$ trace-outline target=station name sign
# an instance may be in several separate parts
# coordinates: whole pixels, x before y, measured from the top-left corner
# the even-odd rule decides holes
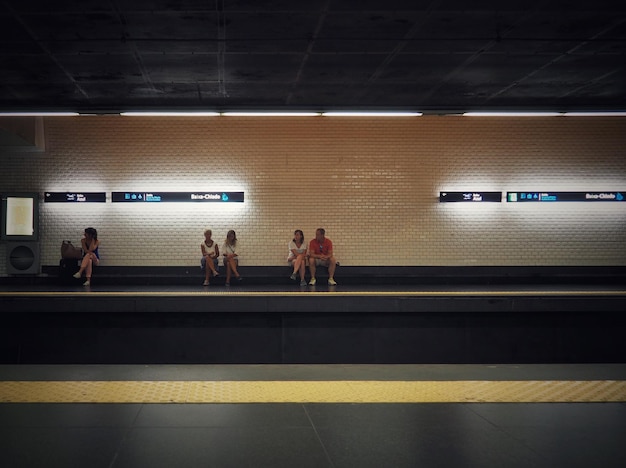
[[[623,192],[552,192],[524,191],[522,192],[507,192],[507,202],[564,202],[568,201],[583,202],[610,202],[625,201]]]
[[[501,192],[487,192],[468,191],[464,192],[440,192],[439,201],[442,202],[501,202],[502,194]]]
[[[44,197],[44,202],[67,203],[81,203],[100,202],[98,203],[106,202],[106,192],[45,192]]]
[[[146,202],[150,203],[171,202],[216,202],[220,203],[231,202],[244,202],[244,192],[147,192],[127,191],[125,192],[112,192],[112,202]]]

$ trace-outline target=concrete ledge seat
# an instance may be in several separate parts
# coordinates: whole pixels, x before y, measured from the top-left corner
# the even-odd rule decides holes
[[[204,279],[204,271],[199,266],[105,266],[101,265],[93,269],[93,284],[143,284],[148,285],[153,284],[192,285],[197,283],[201,284]],[[289,278],[291,271],[288,265],[282,266],[247,266],[239,265],[239,272],[243,280],[240,284],[233,278],[230,285],[247,284],[288,284],[292,282]],[[50,279],[68,282],[67,278],[59,277],[59,266],[42,266],[42,275]],[[219,276],[211,279],[211,284],[218,285],[224,285],[226,276],[225,267],[220,266],[218,270]],[[325,281],[328,277],[328,268],[319,266],[315,277]],[[310,276],[307,269],[307,282]],[[340,271],[337,267],[336,274]]]
[[[342,265],[335,271],[335,279],[340,284],[366,285],[371,284],[441,285],[452,284],[619,284],[626,285],[626,266],[600,266],[596,267],[580,266],[536,266],[532,267],[520,266],[350,266]],[[186,285],[201,284],[204,278],[204,272],[198,266],[102,266],[95,267],[93,275],[94,284],[157,284]],[[271,284],[282,285],[295,283],[289,277],[291,270],[288,265],[272,266],[249,266],[242,264],[238,270],[244,279],[241,283],[232,280],[231,284]],[[42,266],[42,274],[36,277],[37,282],[69,281],[59,277],[59,265]],[[325,284],[328,277],[327,267],[318,267],[316,275],[319,284]],[[225,281],[225,268],[220,266],[220,277],[210,279],[214,285],[223,285]],[[310,275],[307,267],[306,279],[309,280]]]

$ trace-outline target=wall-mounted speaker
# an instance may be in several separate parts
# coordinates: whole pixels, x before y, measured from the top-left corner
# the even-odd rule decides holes
[[[40,254],[38,242],[7,242],[6,247],[6,270],[8,274],[40,274]]]

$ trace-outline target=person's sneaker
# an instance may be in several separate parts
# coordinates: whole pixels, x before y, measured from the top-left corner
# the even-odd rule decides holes
[[[82,274],[79,274],[78,272],[72,275],[72,276],[77,279],[80,279],[81,275]]]
[[[328,281],[328,285],[335,286],[337,285],[336,281],[332,278],[329,278]]]
[[[312,286],[314,286],[316,283],[316,278],[311,278],[310,282],[309,280],[309,285]]]
[[[230,286],[230,284],[231,283],[227,282],[226,281],[225,286]]]
[[[307,282],[304,280],[303,279],[300,283],[300,286],[307,286]]]
[[[210,285],[209,281],[204,281],[202,285],[204,286],[208,286]]]
[[[290,277],[291,280],[295,281],[296,279],[296,273],[292,273]]]
[[[84,282],[83,285],[84,286],[90,286],[90,281],[88,280]]]
[[[237,280],[237,281],[241,282],[243,279],[244,278],[240,276],[236,278]]]

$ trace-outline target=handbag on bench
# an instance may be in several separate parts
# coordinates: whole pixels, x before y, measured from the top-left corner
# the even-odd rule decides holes
[[[71,241],[67,241],[63,240],[61,247],[61,255],[62,259],[82,259],[82,249],[74,246]]]

